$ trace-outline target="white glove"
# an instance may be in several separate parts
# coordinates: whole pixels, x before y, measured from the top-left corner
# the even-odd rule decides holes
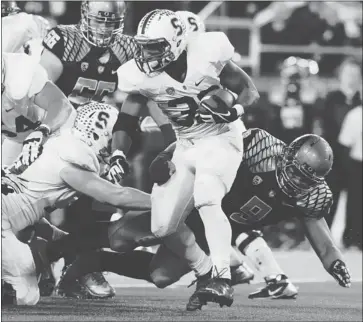
[[[42,152],[43,148],[43,144],[46,139],[50,134],[50,130],[48,126],[44,125],[40,125],[35,131],[28,135],[28,137],[24,140],[23,145],[22,151],[18,157],[9,169],[11,173],[20,174],[40,156]]]

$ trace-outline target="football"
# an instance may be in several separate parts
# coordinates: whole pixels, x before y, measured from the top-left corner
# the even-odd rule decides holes
[[[209,112],[203,107],[203,105],[207,106],[210,110],[218,110],[223,111],[232,107],[236,104],[236,95],[227,89],[219,88],[212,91],[202,98],[201,103],[199,108],[200,112],[205,113]]]

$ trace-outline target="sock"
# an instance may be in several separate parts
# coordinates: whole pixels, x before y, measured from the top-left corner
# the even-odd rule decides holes
[[[268,277],[272,275],[284,274],[282,269],[276,261],[274,257],[270,248],[262,237],[258,237],[251,241],[244,249],[240,249],[250,260],[258,271],[259,271],[264,278]],[[236,238],[236,244],[239,248],[239,246],[246,238],[247,234],[243,233]]]
[[[230,253],[232,232],[230,224],[220,205],[209,205],[207,206],[203,206],[199,209],[199,213],[204,225],[206,237],[210,251],[210,255],[214,268],[213,276],[219,276],[220,278],[231,279],[230,270]]]
[[[62,278],[66,282],[71,282],[88,273],[95,272],[109,271],[120,275],[132,278],[145,280],[152,283],[150,276],[150,264],[154,255],[153,253],[142,251],[134,251],[124,254],[108,251],[101,250],[80,254],[68,269],[66,275]]]
[[[164,238],[164,242],[165,246],[169,248],[175,254],[181,258],[184,258],[187,262],[189,266],[196,274],[196,276],[204,275],[210,271],[212,267],[212,263],[209,256],[207,256],[203,250],[199,246],[196,242],[194,234],[186,224],[182,223],[178,228],[177,232]]]

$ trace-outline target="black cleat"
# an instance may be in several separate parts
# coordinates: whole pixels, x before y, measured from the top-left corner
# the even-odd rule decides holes
[[[269,277],[265,278],[267,284],[265,287],[261,288],[254,292],[249,294],[248,298],[251,299],[261,298],[282,299],[296,299],[298,292],[297,288],[288,280],[287,276],[283,274],[280,274],[273,277]]]
[[[234,289],[230,285],[230,280],[225,279],[217,277],[211,279],[207,285],[203,287],[196,291],[196,295],[202,303],[214,302],[219,304],[221,308],[225,305],[229,307],[232,305],[233,301]]]
[[[243,262],[240,266],[236,267],[231,267],[231,285],[234,286],[234,285],[250,283],[254,278],[254,274],[253,272],[245,262]]]
[[[16,292],[11,285],[6,282],[2,280],[1,283],[1,303],[3,306],[6,305],[16,305]]]
[[[207,304],[206,302],[202,302],[199,298],[197,294],[198,291],[203,287],[207,286],[210,281],[212,272],[212,269],[210,272],[204,275],[199,277],[188,286],[189,287],[196,283],[196,289],[189,299],[189,300],[186,306],[186,310],[189,311],[201,310],[202,306]]]

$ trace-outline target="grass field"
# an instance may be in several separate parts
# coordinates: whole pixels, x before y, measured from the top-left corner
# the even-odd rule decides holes
[[[185,311],[185,306],[188,298],[195,289],[185,287],[193,276],[185,276],[176,286],[160,290],[145,282],[122,278],[112,274],[105,275],[111,284],[117,287],[117,296],[110,300],[75,300],[56,297],[43,298],[37,306],[31,307],[2,307],[2,321],[362,321],[362,253],[346,254],[346,259],[353,276],[353,283],[351,289],[345,289],[337,285],[329,275],[322,269],[321,265],[312,252],[277,252],[276,257],[283,268],[293,281],[299,288],[299,294],[297,300],[249,300],[246,296],[260,286],[256,284],[235,286],[235,301],[231,308],[221,308],[216,304],[207,304],[202,311],[192,312]]]
[[[334,282],[325,282],[323,283],[304,283],[299,286],[299,296],[297,300],[247,300],[248,293],[255,289],[256,285],[241,285],[236,287],[236,294],[234,304],[229,308],[221,308],[216,304],[207,304],[202,311],[192,312],[185,311],[186,301],[192,290],[181,286],[176,288],[161,290],[154,288],[127,288],[117,289],[117,297],[110,300],[92,300],[82,301],[54,297],[42,299],[38,306],[29,308],[13,307],[3,308],[2,321],[223,321],[331,321],[362,321],[362,283],[355,283],[350,290],[338,287]]]

